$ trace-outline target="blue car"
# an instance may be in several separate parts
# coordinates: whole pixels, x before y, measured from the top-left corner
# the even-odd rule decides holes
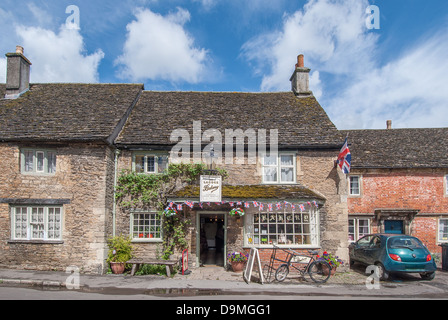
[[[371,234],[360,238],[357,242],[350,244],[349,248],[350,262],[351,266],[355,261],[367,265],[374,265],[378,267],[378,275],[381,280],[388,280],[390,273],[419,273],[422,279],[431,280],[435,278],[436,265],[434,260],[428,250],[418,238],[406,235],[388,234]]]

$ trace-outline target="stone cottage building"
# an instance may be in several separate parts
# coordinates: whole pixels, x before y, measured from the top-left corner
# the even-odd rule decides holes
[[[23,49],[19,47],[16,53],[7,54],[7,84],[0,84],[0,267],[45,270],[64,270],[69,266],[77,266],[84,272],[103,272],[106,258],[106,240],[112,229],[113,190],[115,149],[113,143],[129,113],[143,90],[143,85],[111,84],[29,84],[30,63],[23,53]]]
[[[376,232],[401,233],[415,236],[422,240],[431,252],[436,253],[441,251],[438,244],[448,242],[448,128],[412,129],[392,129],[390,121],[386,130],[355,130],[343,131],[344,135],[348,134],[352,156],[352,169],[349,176],[349,194],[348,199],[349,221],[349,241],[355,241],[364,234]]]
[[[178,152],[188,150],[188,155],[180,160],[190,162],[201,161],[208,166],[213,159],[213,165],[227,171],[228,175],[222,185],[222,198],[219,203],[201,202],[199,185],[188,186],[170,196],[170,202],[192,221],[188,235],[190,260],[194,265],[207,264],[210,252],[218,252],[218,264],[225,264],[225,253],[236,251],[247,251],[252,247],[260,248],[262,260],[269,260],[273,244],[296,249],[325,249],[347,260],[347,191],[345,177],[334,165],[344,139],[310,91],[308,85],[309,70],[303,66],[303,56],[299,56],[299,61],[291,78],[292,92],[268,93],[191,92],[162,92],[144,91],[114,143],[120,151],[118,170],[130,170],[150,174],[162,171]],[[161,222],[156,220],[156,210],[123,210],[118,208],[116,219],[117,233],[129,234],[133,237],[140,256],[155,255],[162,242],[160,233],[150,231],[157,229]],[[246,214],[241,218],[229,216],[229,211],[236,207],[243,209]],[[268,153],[273,144],[279,152],[273,156]],[[212,146],[216,159],[209,157]],[[221,238],[216,235],[222,228],[223,232]],[[215,264],[217,260],[211,258],[210,263]],[[260,140],[267,143],[259,145]]]

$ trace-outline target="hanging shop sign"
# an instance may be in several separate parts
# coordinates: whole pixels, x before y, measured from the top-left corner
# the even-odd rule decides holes
[[[200,202],[221,202],[222,196],[222,176],[200,176]]]

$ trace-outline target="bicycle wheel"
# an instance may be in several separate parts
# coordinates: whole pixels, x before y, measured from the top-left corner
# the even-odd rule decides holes
[[[289,268],[287,264],[282,264],[276,271],[275,275],[275,279],[280,282],[284,281],[285,279],[289,273]]]
[[[274,281],[274,276],[273,274],[275,269],[274,269],[269,265],[265,264],[263,268],[263,274],[264,280],[265,282],[270,283]]]
[[[310,277],[314,282],[319,283],[324,283],[330,278],[331,272],[331,266],[325,261],[316,261],[312,262],[308,269],[308,273]]]

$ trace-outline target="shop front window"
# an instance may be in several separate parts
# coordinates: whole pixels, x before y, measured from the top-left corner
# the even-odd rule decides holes
[[[315,208],[309,208],[303,211],[297,209],[285,208],[278,210],[266,208],[262,210],[256,208],[246,211],[246,234],[245,245],[260,247],[266,246],[279,245],[302,247],[319,246],[318,233],[318,210]]]

